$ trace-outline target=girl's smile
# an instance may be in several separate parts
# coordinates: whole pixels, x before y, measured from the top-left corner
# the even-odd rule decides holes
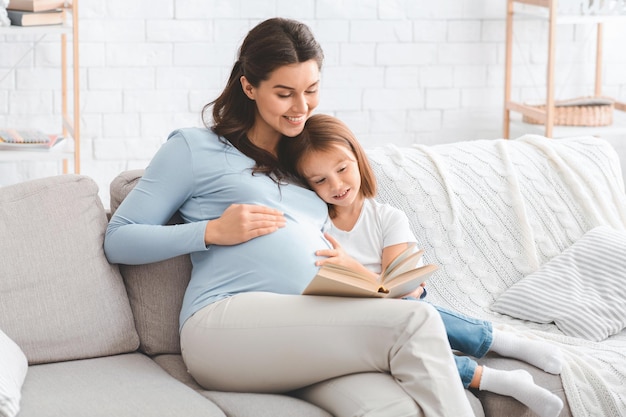
[[[302,173],[309,185],[325,202],[336,206],[339,211],[343,208],[351,208],[356,202],[359,208],[361,200],[360,196],[361,178],[357,160],[351,150],[344,146],[334,145],[329,151],[315,151],[304,157],[300,164]]]

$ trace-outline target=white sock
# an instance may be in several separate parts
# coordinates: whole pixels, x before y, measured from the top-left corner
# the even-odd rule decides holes
[[[494,393],[513,397],[536,413],[541,417],[557,417],[563,406],[562,400],[557,396],[546,389],[535,384],[531,374],[524,370],[505,371],[488,368],[483,366],[483,371],[479,387],[480,391],[489,391]]]
[[[560,374],[562,369],[564,359],[561,351],[558,347],[547,342],[529,339],[504,331],[493,329],[493,341],[489,350],[497,353],[502,356],[520,359],[549,373],[556,374]]]

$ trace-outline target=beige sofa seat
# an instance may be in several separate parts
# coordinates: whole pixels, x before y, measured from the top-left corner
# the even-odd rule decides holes
[[[301,416],[311,416],[328,417],[328,413],[313,405],[292,396],[275,394],[241,393],[210,391],[203,389],[187,372],[181,355],[173,354],[164,354],[152,358],[157,363],[171,375],[188,386],[196,390],[202,395],[218,405],[228,416],[249,417]]]
[[[225,417],[226,415],[219,407],[185,385],[173,378],[151,359],[139,352],[114,356],[39,365],[30,367],[22,392],[22,409],[19,417],[87,416],[92,417],[131,416],[148,416],[175,417],[186,416],[209,417]]]

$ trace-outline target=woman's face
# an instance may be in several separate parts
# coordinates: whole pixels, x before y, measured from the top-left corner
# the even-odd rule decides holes
[[[250,140],[258,146],[273,150],[281,136],[293,137],[302,132],[305,122],[319,103],[319,91],[320,73],[317,62],[313,59],[305,62],[287,65],[278,68],[271,73],[269,79],[261,82],[258,87],[252,86],[245,77],[241,77],[242,86],[246,95],[256,102],[257,112],[255,123],[253,127],[248,133]]]

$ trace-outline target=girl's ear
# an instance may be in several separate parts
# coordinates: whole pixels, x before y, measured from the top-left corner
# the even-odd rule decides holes
[[[254,95],[255,90],[251,83],[250,84],[245,76],[241,76],[240,79],[241,84],[243,91],[246,96],[252,100],[255,100],[255,93]]]

